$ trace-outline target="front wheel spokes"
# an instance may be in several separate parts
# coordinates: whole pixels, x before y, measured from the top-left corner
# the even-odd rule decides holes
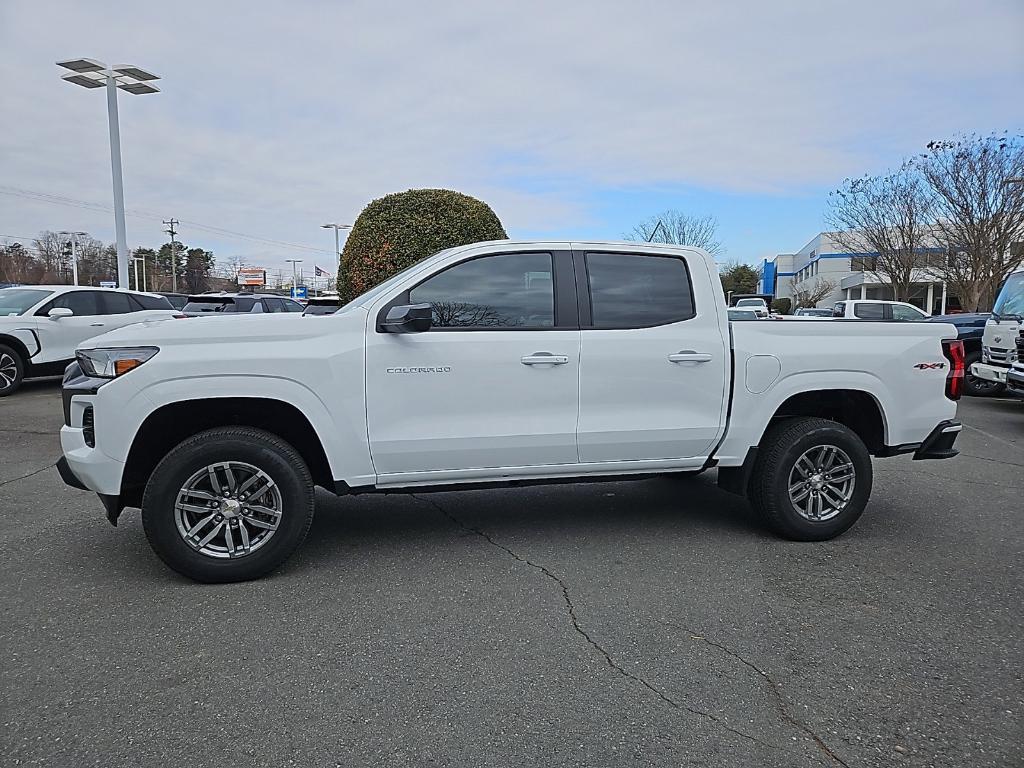
[[[182,539],[193,549],[208,557],[233,559],[249,555],[266,544],[280,527],[284,506],[281,490],[272,478],[257,466],[242,461],[232,460],[211,463],[197,470],[180,488],[173,506],[175,524]]]
[[[225,526],[225,522],[221,521],[214,526],[205,536],[196,543],[196,547],[200,549],[210,543]]]
[[[186,532],[186,538],[193,538],[198,532],[216,517],[216,511],[198,521],[195,525]]]

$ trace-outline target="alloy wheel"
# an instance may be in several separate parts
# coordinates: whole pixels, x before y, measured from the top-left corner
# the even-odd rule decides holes
[[[0,389],[5,389],[13,384],[17,376],[17,364],[13,357],[7,353],[0,353]]]
[[[191,548],[208,557],[234,559],[246,556],[266,545],[278,530],[283,510],[282,494],[276,483],[258,467],[244,462],[228,461],[209,465],[194,473],[179,490],[174,505],[174,517],[178,533]]]
[[[797,513],[802,517],[812,522],[822,522],[832,519],[844,510],[853,496],[856,480],[856,473],[853,463],[848,454],[835,445],[819,445],[806,450],[796,461],[790,473],[788,482],[789,496]]]

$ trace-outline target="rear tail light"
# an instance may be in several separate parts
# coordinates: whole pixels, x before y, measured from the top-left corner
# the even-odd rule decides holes
[[[963,342],[959,340],[943,340],[942,345],[944,355],[949,362],[950,366],[945,385],[945,393],[947,398],[954,401],[959,400],[963,394],[965,369],[965,356]]]

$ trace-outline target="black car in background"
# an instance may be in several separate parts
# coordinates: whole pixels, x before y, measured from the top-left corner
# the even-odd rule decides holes
[[[305,315],[327,315],[335,313],[341,306],[341,300],[337,297],[310,297],[307,302],[304,312]]]
[[[160,295],[165,297],[175,309],[183,309],[190,297],[186,294],[170,292],[156,292]]]
[[[271,294],[240,293],[192,294],[182,309],[183,313],[190,316],[212,316],[247,313],[302,313],[304,308],[300,303],[289,298]]]
[[[959,313],[948,315],[938,315],[928,318],[926,322],[946,323],[954,325],[957,329],[959,339],[964,342],[965,360],[965,390],[967,394],[975,396],[988,396],[1002,394],[1005,385],[974,377],[971,373],[971,364],[981,361],[982,351],[982,338],[985,325],[991,313]]]

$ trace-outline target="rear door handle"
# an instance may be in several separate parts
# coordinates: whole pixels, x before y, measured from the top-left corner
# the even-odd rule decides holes
[[[701,353],[691,350],[682,350],[682,351],[668,355],[668,360],[673,363],[690,362],[700,363],[712,361],[712,355],[707,353]]]
[[[548,352],[537,352],[530,355],[522,356],[521,363],[525,365],[560,365],[567,364],[569,360],[568,356],[562,355],[558,355]]]

